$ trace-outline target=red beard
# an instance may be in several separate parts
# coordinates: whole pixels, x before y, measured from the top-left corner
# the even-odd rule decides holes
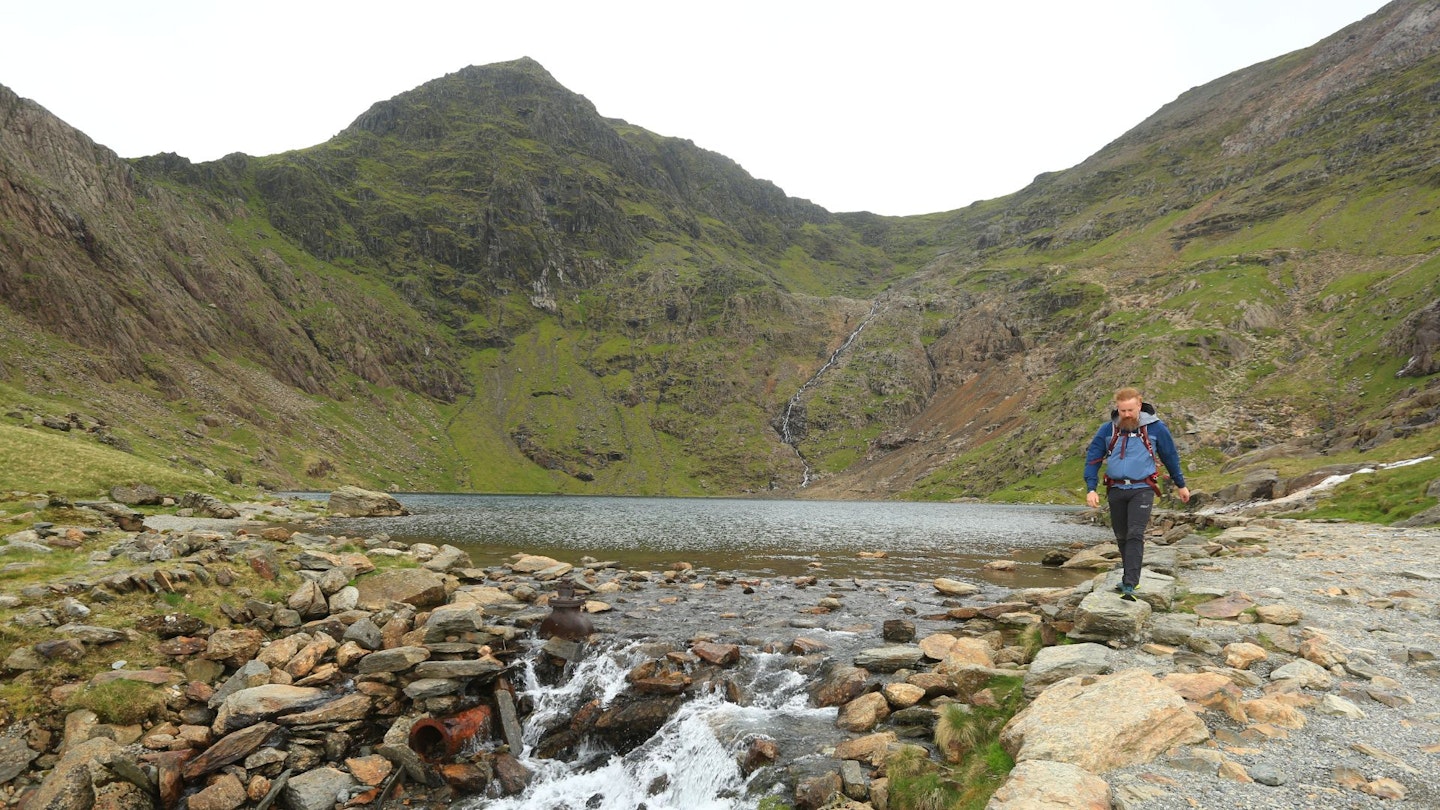
[[[1126,432],[1132,432],[1137,431],[1140,425],[1138,417],[1136,418],[1119,418],[1119,429]]]

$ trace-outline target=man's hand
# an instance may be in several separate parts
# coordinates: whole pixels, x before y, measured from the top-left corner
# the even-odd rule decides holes
[[[1099,508],[1100,500],[1097,492],[1091,489],[1086,496],[1086,503],[1091,508]],[[1184,498],[1188,501],[1188,490],[1181,490],[1185,493]]]
[[[1175,492],[1176,497],[1184,503],[1188,503],[1191,496],[1188,487],[1180,487]]]

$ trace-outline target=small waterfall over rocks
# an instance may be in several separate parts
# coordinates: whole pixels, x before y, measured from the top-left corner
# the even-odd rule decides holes
[[[807,487],[812,479],[812,467],[798,446],[805,433],[805,415],[804,396],[828,370],[835,366],[845,351],[854,343],[861,333],[879,312],[880,302],[877,298],[857,326],[831,354],[827,360],[796,392],[788,401],[781,417],[778,431],[783,442],[791,447],[803,465],[801,488]]]
[[[836,708],[811,708],[803,675],[789,668],[793,657],[782,654],[755,654],[734,674],[740,693],[749,696],[746,704],[735,703],[718,684],[691,697],[649,739],[623,754],[591,739],[575,747],[568,761],[535,755],[546,736],[566,726],[577,711],[594,701],[606,707],[626,690],[630,668],[652,656],[644,643],[620,640],[611,645],[591,648],[584,659],[569,665],[560,683],[545,684],[537,668],[538,653],[530,656],[525,667],[522,699],[533,706],[523,732],[525,750],[520,757],[535,777],[522,795],[504,798],[473,798],[456,804],[463,810],[636,810],[741,810],[753,807],[780,780],[775,767],[762,767],[748,774],[741,769],[746,752],[757,737],[779,740],[783,749],[789,741],[824,739],[835,735]]]

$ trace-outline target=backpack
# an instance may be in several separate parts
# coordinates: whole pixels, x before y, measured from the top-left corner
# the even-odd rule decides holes
[[[1153,460],[1156,472],[1147,477],[1144,481],[1155,493],[1158,497],[1164,494],[1159,484],[1160,473],[1164,468],[1156,452],[1148,434],[1147,426],[1141,425],[1136,432]],[[1093,464],[1100,465],[1113,454],[1121,434],[1117,422],[1119,416],[1118,409],[1112,409],[1111,415],[1112,431],[1105,453]],[[1155,416],[1155,407],[1150,403],[1142,402],[1141,411]],[[1103,482],[1107,488],[1120,481],[1120,479],[1113,479],[1107,474],[1103,476]]]

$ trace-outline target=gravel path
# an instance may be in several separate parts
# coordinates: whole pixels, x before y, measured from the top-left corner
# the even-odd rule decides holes
[[[1318,705],[1303,709],[1304,727],[1271,739],[1213,712],[1202,713],[1215,738],[1210,745],[1173,753],[1154,762],[1107,773],[1118,809],[1139,810],[1261,808],[1353,808],[1412,807],[1440,808],[1440,662],[1440,608],[1440,529],[1392,529],[1373,525],[1258,519],[1245,528],[1267,554],[1215,558],[1179,572],[1179,586],[1192,592],[1243,592],[1259,605],[1289,605],[1303,614],[1292,630],[1298,640],[1320,632],[1344,649],[1348,662],[1331,668],[1336,677],[1330,687],[1303,690],[1317,701],[1329,695],[1348,699],[1364,714],[1358,718],[1328,715]],[[1194,657],[1149,654],[1136,647],[1121,651],[1115,667],[1136,666],[1162,673],[1224,668],[1196,664]],[[1200,620],[1200,632],[1221,646],[1242,640],[1256,630],[1237,621]],[[1201,765],[1193,755],[1240,764],[1249,776],[1280,783],[1271,785],[1217,776],[1215,767]],[[1262,677],[1297,656],[1272,651],[1269,658],[1249,669]],[[1264,684],[1244,689],[1245,700],[1261,697]]]

